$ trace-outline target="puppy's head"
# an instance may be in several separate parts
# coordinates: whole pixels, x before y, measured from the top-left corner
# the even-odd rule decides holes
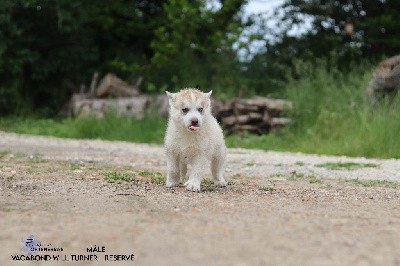
[[[169,99],[170,109],[170,118],[179,123],[183,126],[189,131],[194,132],[200,130],[204,123],[204,120],[209,113],[210,115],[210,98],[212,91],[204,93],[196,89],[184,89],[177,93],[166,92]]]

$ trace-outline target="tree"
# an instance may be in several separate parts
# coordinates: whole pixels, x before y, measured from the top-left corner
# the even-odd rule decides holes
[[[150,59],[153,55],[150,45],[158,19],[162,14],[162,4],[167,1],[140,0],[136,1],[120,0],[97,1],[91,0],[79,1],[57,0],[17,0],[15,1],[1,1],[0,6],[0,74],[1,81],[0,95],[5,97],[0,100],[0,113],[6,113],[15,112],[15,109],[36,110],[41,109],[46,115],[53,115],[63,104],[71,93],[82,83],[88,83],[93,72],[114,70],[128,79],[133,70],[139,70],[139,66]],[[124,70],[129,63],[131,68]]]
[[[275,21],[276,29],[269,27],[266,33],[275,35],[274,39],[267,40],[266,51],[255,56],[251,64],[252,72],[263,69],[265,76],[259,75],[259,88],[264,84],[270,84],[279,88],[289,76],[295,78],[304,74],[304,66],[318,62],[321,58],[327,61],[326,67],[334,66],[346,72],[353,64],[366,59],[376,61],[385,56],[391,56],[399,53],[400,41],[400,20],[396,19],[396,15],[400,13],[400,2],[395,0],[287,0],[282,7],[277,9],[271,19]],[[345,29],[346,23],[353,23],[354,30],[352,34],[346,34]],[[297,29],[302,29],[302,34],[295,33]]]
[[[240,33],[243,29],[243,23],[241,19],[241,9],[245,1],[241,0],[229,0],[221,1],[219,8],[208,7],[208,1],[171,0],[163,6],[165,13],[164,19],[156,31],[156,35],[150,46],[155,50],[152,60],[156,75],[163,74],[158,85],[171,85],[176,87],[189,86],[197,86],[207,88],[217,88],[221,86],[232,87],[234,78],[239,76],[234,74],[238,69],[236,63],[237,55],[232,44],[238,41]]]
[[[23,108],[27,112],[40,110],[45,115],[54,115],[67,100],[71,93],[78,90],[81,84],[88,84],[94,71],[104,72],[112,71],[126,80],[134,80],[140,75],[145,77],[148,85],[145,90],[161,91],[164,85],[173,86],[196,85],[209,88],[235,84],[241,74],[235,51],[232,46],[238,39],[243,27],[240,10],[245,0],[198,1],[180,0],[107,0],[103,1],[87,0],[16,0],[0,2],[0,110],[2,114],[15,112]]]
[[[296,42],[292,46],[297,55],[303,53],[304,49],[311,51],[312,55],[317,57],[326,56],[329,52],[333,52],[347,61],[351,58],[388,56],[396,54],[400,45],[400,39],[396,37],[400,34],[400,22],[396,17],[400,9],[400,2],[395,0],[368,0],[364,1],[358,0],[287,0],[283,6],[285,13],[280,24],[288,26],[280,34],[280,41],[277,45],[292,41],[287,36],[291,29],[300,25],[307,27],[307,22],[309,25],[309,29],[305,34],[296,37]],[[345,34],[345,27],[346,23],[352,23],[354,26],[354,31],[352,35]]]

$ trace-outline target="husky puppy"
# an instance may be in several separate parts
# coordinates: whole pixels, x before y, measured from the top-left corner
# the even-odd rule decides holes
[[[223,176],[226,153],[226,148],[222,130],[218,123],[211,113],[210,98],[212,91],[204,93],[196,89],[184,89],[177,93],[166,92],[169,99],[169,119],[165,137],[165,148],[166,152],[168,173],[167,175],[166,186],[171,187],[178,186],[183,183],[187,172],[187,166],[190,164],[191,168],[188,181],[184,184],[189,191],[200,192],[200,186],[204,170],[211,166],[211,170],[213,177],[216,181],[218,186],[226,186],[227,184]]]

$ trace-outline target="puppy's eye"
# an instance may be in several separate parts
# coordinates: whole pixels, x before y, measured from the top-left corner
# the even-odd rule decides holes
[[[183,107],[182,112],[186,114],[187,112],[188,114],[189,109],[188,108],[184,108]]]
[[[203,108],[198,108],[198,110],[201,114],[203,112]]]

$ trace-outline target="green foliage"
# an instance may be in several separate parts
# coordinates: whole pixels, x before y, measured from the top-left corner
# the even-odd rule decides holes
[[[312,62],[321,59],[330,60],[334,58],[340,71],[346,72],[350,70],[353,62],[362,63],[367,58],[375,63],[385,57],[399,54],[400,39],[395,37],[400,34],[400,22],[397,18],[400,8],[400,2],[396,0],[377,1],[373,0],[362,1],[358,0],[317,0],[313,1],[305,0],[286,0],[282,8],[278,8],[270,18],[275,26],[265,30],[275,38],[267,40],[266,50],[256,56],[251,63],[256,64],[252,67],[256,72],[262,69],[268,76],[259,75],[258,83],[263,80],[263,84],[269,84],[282,88],[282,82],[286,81],[288,74],[295,78],[299,78],[296,74],[296,60]],[[345,24],[350,21],[355,28],[352,36],[345,34]]]
[[[287,0],[284,5],[286,12],[282,19],[284,23],[287,27],[286,31],[295,26],[304,23],[305,20],[311,21],[311,30],[299,38],[300,44],[292,44],[298,48],[308,49],[312,51],[313,55],[319,57],[323,56],[328,52],[334,52],[340,55],[343,60],[353,59],[361,55],[377,56],[379,57],[383,54],[387,54],[392,55],[398,53],[398,48],[400,44],[400,40],[394,37],[399,33],[400,22],[397,18],[398,11],[400,10],[400,3],[396,0],[379,1],[371,0],[364,1],[356,0],[332,0],[326,1],[318,0],[314,1],[300,0]],[[345,34],[345,23],[352,23],[354,26],[354,33],[350,36]],[[302,51],[297,51],[297,53],[302,53]]]
[[[300,61],[298,67],[301,78],[297,79],[290,79],[286,87],[286,94],[288,99],[293,101],[294,109],[286,114],[293,118],[293,122],[289,127],[285,128],[277,135],[272,134],[257,136],[247,134],[242,138],[235,136],[228,136],[226,140],[230,147],[259,148],[286,151],[300,151],[308,153],[389,158],[400,158],[400,144],[398,140],[398,132],[400,132],[400,115],[398,111],[400,104],[399,97],[390,104],[380,106],[374,109],[364,103],[363,93],[368,83],[372,67],[367,63],[357,66],[353,66],[351,71],[345,74],[323,61],[316,64],[305,64]]]
[[[93,72],[98,71],[101,75],[111,71],[128,81],[134,81],[141,75],[145,78],[144,90],[151,92],[165,91],[167,85],[173,88],[196,86],[210,89],[228,85],[232,87],[236,85],[238,68],[235,64],[236,54],[231,45],[239,39],[239,34],[243,29],[239,14],[244,0],[230,0],[221,2],[221,9],[209,8],[206,1],[196,1],[176,0],[172,1],[158,0],[145,1],[141,0],[131,1],[120,0],[106,1],[28,0],[30,1],[1,1],[0,6],[0,104],[0,114],[30,113],[34,109],[40,116],[54,117],[72,93],[78,91],[81,84],[89,84]]]
[[[152,63],[156,70],[154,74],[158,75],[157,81],[158,87],[165,84],[174,88],[191,87],[198,87],[206,90],[213,89],[219,94],[234,90],[241,76],[239,66],[236,60],[236,52],[233,48],[233,44],[238,41],[242,27],[242,23],[239,15],[244,1],[240,0],[230,0],[221,2],[221,9],[216,9],[207,7],[209,3],[205,1],[172,0],[163,5],[165,16],[160,27],[155,31],[155,38],[150,45],[154,51]],[[224,86],[224,92],[218,91]]]
[[[215,95],[225,98],[241,95],[248,96],[255,94],[281,96],[287,81],[293,79],[304,79],[303,68],[298,68],[304,61],[318,64],[318,60],[325,58],[338,68],[333,70],[348,71],[353,67],[350,62],[364,63],[363,58],[381,59],[385,55],[398,54],[400,21],[396,18],[400,8],[400,4],[396,0],[376,1],[344,0],[330,1],[287,0],[283,9],[278,9],[272,18],[278,21],[275,28],[269,27],[265,20],[255,16],[245,17],[242,9],[247,0],[205,1],[171,0],[102,1],[86,0],[71,1],[63,0],[0,1],[0,114],[29,114],[33,111],[41,117],[55,117],[72,93],[77,91],[81,84],[89,84],[93,72],[98,71],[101,75],[111,71],[131,83],[140,76],[144,77],[143,91],[153,93],[179,89],[183,87],[198,87],[204,90],[214,90]],[[266,35],[275,35],[261,50],[245,58],[238,56],[238,51],[250,51],[249,45],[253,40],[264,39]],[[301,24],[310,20],[311,30],[299,36],[290,35],[290,30]],[[351,37],[343,34],[344,22],[348,17],[354,22],[355,32]],[[325,116],[329,117],[332,113],[328,108],[319,120],[326,121]],[[257,23],[259,31],[246,31]],[[333,78],[340,77],[340,73],[334,73]]]
[[[397,136],[400,131],[400,119],[398,109],[400,105],[400,98],[395,99],[391,104],[385,104],[374,109],[364,103],[363,92],[367,86],[371,71],[371,66],[366,63],[361,66],[354,66],[352,71],[345,74],[323,60],[316,64],[298,62],[297,70],[301,79],[290,79],[286,88],[286,97],[294,103],[294,109],[284,114],[293,118],[293,123],[280,131],[277,135],[271,134],[259,136],[245,134],[241,137],[234,135],[225,137],[228,147],[238,147],[276,150],[281,151],[298,151],[310,153],[389,158],[400,158],[400,143]],[[95,138],[115,140],[124,140],[138,142],[162,143],[167,120],[151,115],[142,120],[138,120],[131,118],[119,118],[110,113],[101,120],[92,117],[58,120],[52,119],[0,118],[0,130],[13,131],[20,133],[38,134],[74,138]]]

